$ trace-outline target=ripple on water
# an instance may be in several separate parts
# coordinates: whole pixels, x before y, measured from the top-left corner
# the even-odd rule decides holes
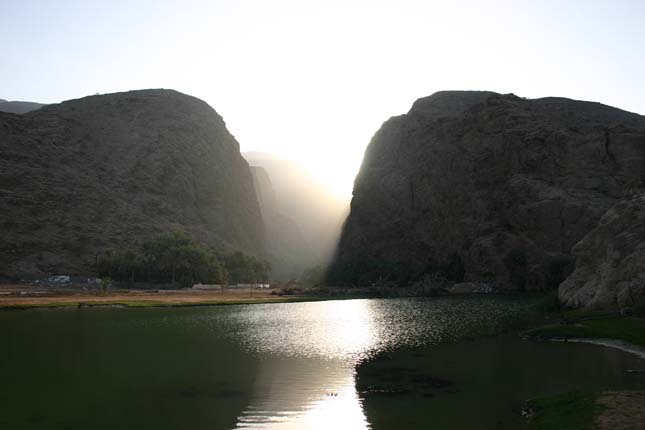
[[[491,299],[487,297],[466,297],[460,298],[404,299],[373,299],[343,300],[289,304],[256,305],[239,309],[227,316],[228,336],[241,344],[248,350],[260,354],[274,354],[312,358],[339,359],[354,363],[381,351],[440,343],[467,336],[475,330],[480,331],[493,328],[502,317],[521,312],[527,305],[527,299]]]

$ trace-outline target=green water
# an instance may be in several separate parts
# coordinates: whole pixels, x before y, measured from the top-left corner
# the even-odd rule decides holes
[[[294,429],[511,428],[519,422],[519,408],[526,397],[555,393],[572,388],[625,387],[643,383],[641,376],[625,373],[626,369],[645,367],[641,360],[621,352],[598,346],[574,344],[527,343],[511,336],[462,341],[477,334],[495,331],[502,320],[527,308],[527,300],[484,298],[356,300],[279,304],[165,309],[93,309],[12,311],[0,312],[1,349],[0,354],[0,429],[223,429],[246,428]],[[373,356],[382,358],[360,368],[359,380],[390,378],[413,388],[396,396],[366,396],[356,390],[356,365]],[[437,389],[417,382],[439,377],[450,383]]]

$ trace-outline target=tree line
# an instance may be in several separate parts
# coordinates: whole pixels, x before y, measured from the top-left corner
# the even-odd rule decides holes
[[[173,231],[155,237],[143,243],[138,249],[109,252],[97,258],[97,270],[100,276],[108,276],[115,280],[125,282],[171,283],[189,287],[195,283],[213,284],[264,283],[268,282],[268,274],[271,266],[266,262],[239,252],[221,254],[210,248],[198,243],[181,231]]]

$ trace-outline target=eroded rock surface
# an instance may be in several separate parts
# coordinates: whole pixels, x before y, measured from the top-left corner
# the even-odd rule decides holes
[[[645,304],[645,193],[638,193],[634,197],[621,201],[608,211],[600,220],[597,226],[572,249],[576,261],[574,272],[560,285],[559,292],[560,299],[564,304],[575,307],[598,308],[622,308],[633,307]]]

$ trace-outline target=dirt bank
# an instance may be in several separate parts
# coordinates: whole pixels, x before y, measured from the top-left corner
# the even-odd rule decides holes
[[[232,289],[209,291],[202,291],[189,289],[175,290],[135,290],[121,289],[104,294],[95,290],[84,290],[80,289],[39,287],[7,284],[0,286],[0,308],[11,309],[47,307],[74,307],[112,305],[139,307],[154,306],[190,306],[224,304],[263,303],[301,301],[306,298],[281,297],[271,294],[271,290]]]

